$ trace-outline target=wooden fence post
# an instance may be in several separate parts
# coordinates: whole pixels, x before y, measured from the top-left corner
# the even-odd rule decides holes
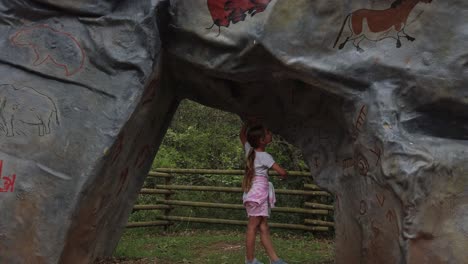
[[[164,183],[166,186],[171,185],[174,174],[170,173],[169,173],[171,177],[165,177],[164,179]],[[173,192],[169,193],[164,194],[164,200],[166,201],[171,200],[171,195],[172,197]],[[172,209],[172,206],[171,208],[165,209],[164,212],[164,217],[169,217]],[[169,224],[164,226],[164,231],[166,231],[167,232],[170,225],[172,224],[170,220],[169,219]]]

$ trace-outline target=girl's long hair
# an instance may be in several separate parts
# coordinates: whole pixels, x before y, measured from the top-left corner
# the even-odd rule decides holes
[[[248,129],[247,136],[247,140],[251,146],[251,148],[248,153],[246,161],[245,172],[242,184],[242,188],[244,192],[248,192],[252,185],[252,181],[255,174],[254,162],[256,157],[255,148],[259,147],[260,139],[264,138],[266,134],[265,129],[262,125],[257,125]]]

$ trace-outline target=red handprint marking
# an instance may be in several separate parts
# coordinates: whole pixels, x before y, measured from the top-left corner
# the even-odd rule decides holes
[[[14,192],[14,188],[16,177],[16,175],[14,174],[10,176],[2,176],[3,160],[0,160],[0,176],[3,181],[3,188],[0,187],[0,192]]]

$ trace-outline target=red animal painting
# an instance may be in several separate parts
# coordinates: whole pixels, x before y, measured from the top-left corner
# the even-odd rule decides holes
[[[20,30],[9,39],[13,45],[19,47],[26,47],[33,50],[35,57],[33,63],[32,61],[33,66],[38,66],[49,62],[53,66],[63,69],[63,74],[68,77],[73,75],[81,71],[84,65],[86,55],[84,50],[74,36],[66,32],[59,31],[47,25],[39,25]]]
[[[267,7],[271,0],[207,0],[207,4],[213,21],[213,25],[206,29],[211,29],[214,25],[218,26],[219,32],[220,34],[220,28],[223,26],[228,28],[231,23],[235,24],[241,21],[244,21],[248,13],[252,16],[258,13],[265,11]]]
[[[416,40],[405,32],[405,28],[408,22],[408,18],[415,6],[421,2],[424,3],[431,3],[433,0],[397,0],[392,3],[390,8],[383,10],[360,9],[348,14],[343,23],[333,47],[335,48],[341,37],[347,24],[350,30],[349,34],[344,41],[339,45],[339,49],[342,49],[348,41],[352,41],[353,44],[360,53],[364,50],[359,45],[365,39],[372,41],[378,41],[389,38],[396,40],[396,47],[400,48],[402,44],[400,40],[403,37],[410,41]]]

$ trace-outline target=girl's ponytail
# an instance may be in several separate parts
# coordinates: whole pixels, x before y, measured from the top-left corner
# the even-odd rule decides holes
[[[261,139],[265,137],[266,133],[265,128],[261,125],[257,125],[248,129],[247,136],[247,140],[251,146],[251,147],[247,156],[246,164],[245,173],[242,184],[242,188],[244,192],[248,192],[251,188],[253,179],[255,176],[255,168],[254,163],[256,156],[255,150],[259,145]]]
[[[252,180],[254,176],[255,172],[254,163],[256,154],[254,150],[254,148],[251,148],[248,154],[246,164],[245,173],[242,184],[242,188],[244,192],[248,192],[250,189],[252,185]]]

